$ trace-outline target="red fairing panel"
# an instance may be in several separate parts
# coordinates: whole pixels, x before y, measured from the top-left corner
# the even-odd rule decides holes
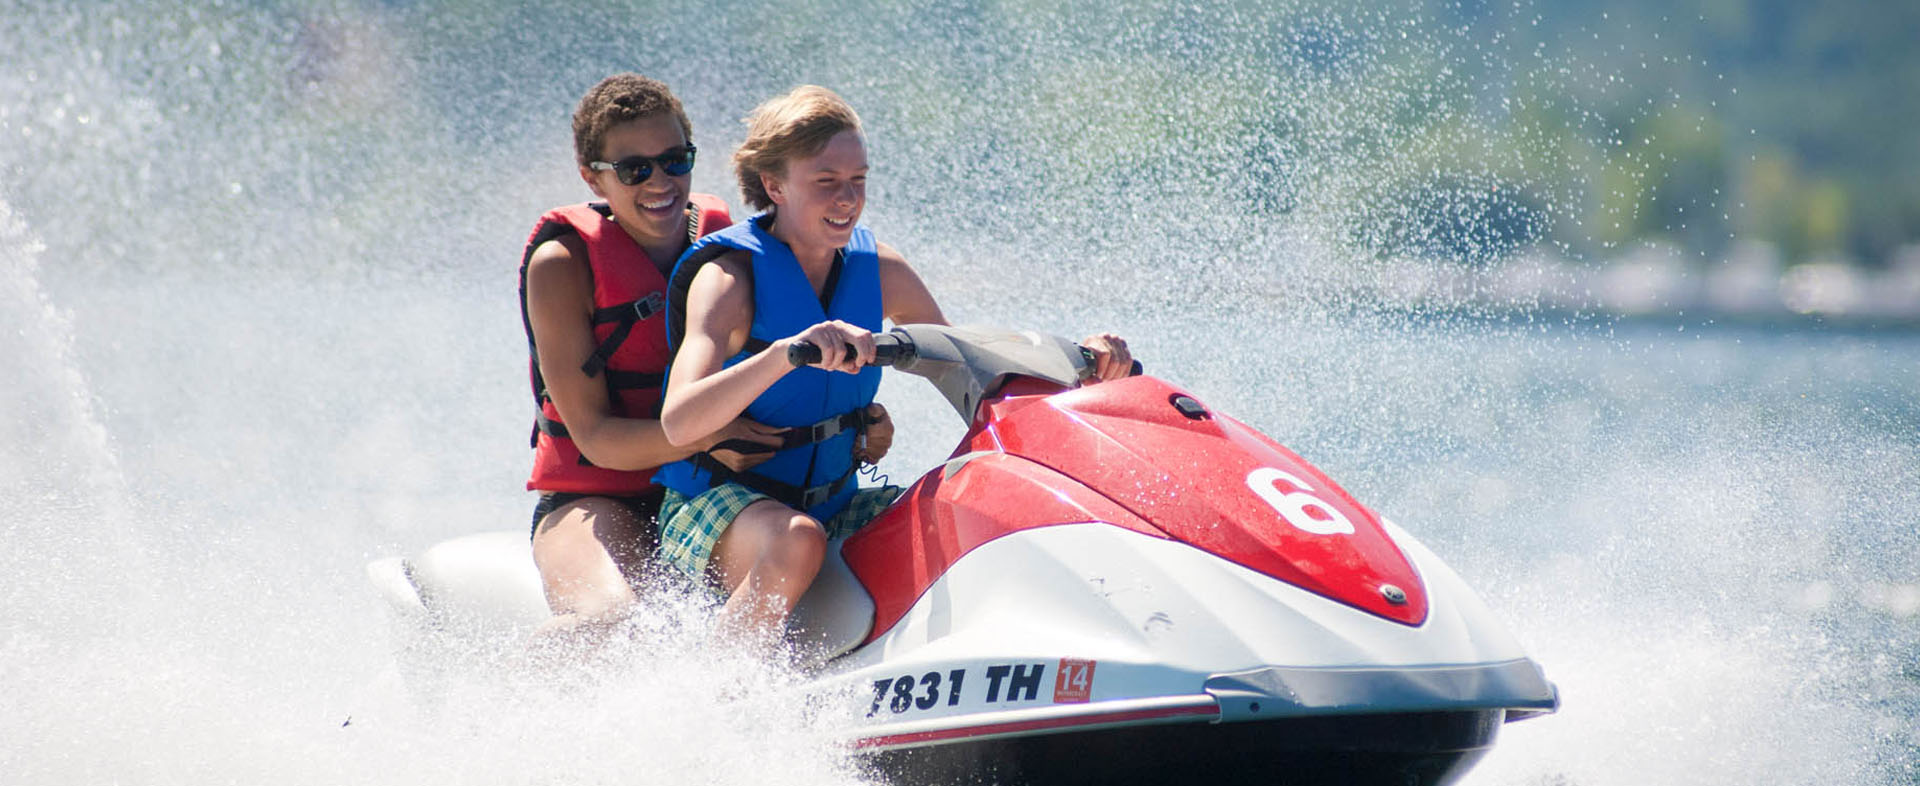
[[[1124,509],[1068,477],[1028,461],[999,453],[986,453],[969,461],[949,478],[945,469],[935,469],[906,491],[898,502],[845,542],[841,554],[876,602],[876,618],[868,643],[890,629],[947,568],[971,550],[991,540],[1016,531],[1060,524],[1102,521],[1156,537],[1166,536]]]
[[[1377,516],[1297,455],[1241,423],[1210,412],[1198,419],[1186,417],[1170,402],[1186,392],[1151,377],[1136,377],[1065,392],[1044,399],[1044,406],[1021,406],[989,427],[1003,450],[1068,474],[1175,539],[1315,593],[1413,627],[1425,622],[1428,600],[1416,570],[1382,529]],[[1388,584],[1405,595],[1399,604],[1388,600]]]
[[[844,544],[843,557],[876,601],[876,620],[868,642],[889,630],[948,567],[975,547],[1012,532],[1057,524],[1101,521],[1151,535],[1179,540],[1245,567],[1387,619],[1416,627],[1425,621],[1429,602],[1416,570],[1382,529],[1377,517],[1302,458],[1238,421],[1210,412],[1197,420],[1182,414],[1171,402],[1186,392],[1147,376],[1066,391],[1030,380],[1018,380],[985,406],[956,455],[985,450],[950,479],[937,469],[912,486],[896,504]],[[1389,584],[1403,594],[1398,604],[1385,597]]]

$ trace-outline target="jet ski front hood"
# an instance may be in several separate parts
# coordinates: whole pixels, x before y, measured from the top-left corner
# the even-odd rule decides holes
[[[1188,393],[1151,377],[1135,377],[1059,393],[1006,412],[993,430],[1003,450],[1072,476],[1173,538],[1253,570],[1398,623],[1419,627],[1428,615],[1428,597],[1420,575],[1374,514],[1305,460],[1240,423],[1207,409]]]

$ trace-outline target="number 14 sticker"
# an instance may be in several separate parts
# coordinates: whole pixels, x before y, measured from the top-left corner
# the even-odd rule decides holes
[[[1055,703],[1084,703],[1089,702],[1096,661],[1062,658],[1056,673],[1053,699]]]

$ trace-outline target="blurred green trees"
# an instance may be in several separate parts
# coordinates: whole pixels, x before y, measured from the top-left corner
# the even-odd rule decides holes
[[[206,182],[197,198],[229,198],[284,179],[350,225],[381,219],[395,189],[428,187],[389,172],[426,172],[455,181],[472,156],[565,165],[566,115],[584,87],[613,70],[638,70],[664,78],[685,96],[704,144],[723,150],[741,133],[735,120],[761,99],[804,81],[830,85],[850,97],[876,129],[896,205],[937,209],[956,226],[1017,227],[1028,212],[1086,236],[1107,237],[1116,216],[1157,215],[1158,223],[1210,228],[1224,215],[1275,218],[1378,253],[1486,263],[1543,243],[1576,258],[1608,258],[1626,245],[1656,241],[1711,262],[1748,240],[1772,245],[1788,263],[1833,257],[1879,266],[1920,236],[1920,2],[1744,0],[1618,0],[1600,7],[1580,0],[1096,0],[710,0],[694,11],[660,0],[552,6],[477,0],[454,7],[408,0],[193,2],[159,13],[133,0],[28,2],[0,26],[18,32],[22,79],[0,80],[0,130],[13,139],[15,203],[56,204],[64,182],[110,175],[72,152],[93,145],[175,167],[138,166],[134,180]],[[706,167],[702,187],[725,191],[724,167]],[[150,138],[170,156],[138,156]],[[283,124],[276,135],[248,135],[245,129]],[[96,108],[65,104],[125,94]]]
[[[1120,1],[1093,6],[1064,0],[1003,0],[978,4],[979,25],[953,32],[994,50],[1029,52],[1027,59],[994,63],[994,89],[1015,105],[1021,134],[1052,154],[1049,183],[1083,189],[1141,169],[1143,160],[1207,160],[1206,172],[1237,168],[1251,210],[1320,210],[1353,241],[1381,252],[1484,262],[1543,241],[1579,257],[1607,257],[1625,245],[1656,241],[1706,260],[1720,260],[1736,242],[1759,241],[1777,249],[1786,263],[1835,257],[1877,267],[1920,238],[1920,12],[1920,4],[1846,0],[1817,4],[1770,0],[1623,0],[1600,7],[1580,0],[1385,0],[1314,3],[1228,2],[1178,6]],[[903,94],[899,100],[959,104],[957,97]]]
[[[1773,243],[1788,262],[1840,255],[1868,265],[1884,264],[1900,246],[1920,241],[1920,19],[1920,3],[1859,0],[1801,4],[1784,0],[1621,0],[1598,7],[1573,0],[1532,0],[1538,22],[1514,27],[1517,35],[1621,78],[1562,84],[1590,104],[1610,107],[1605,132],[1620,144],[1606,148],[1607,185],[1591,208],[1596,242],[1611,243],[1650,238],[1667,239],[1697,253],[1717,256],[1733,237]]]

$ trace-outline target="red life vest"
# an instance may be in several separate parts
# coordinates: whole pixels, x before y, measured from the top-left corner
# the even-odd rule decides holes
[[[520,267],[520,294],[522,314],[530,351],[530,376],[539,411],[532,439],[535,457],[528,490],[629,496],[653,489],[652,468],[630,471],[606,469],[589,463],[569,436],[540,376],[537,351],[527,310],[526,280],[528,264],[537,247],[565,234],[577,234],[585,245],[593,283],[593,333],[599,345],[581,369],[590,377],[604,377],[614,417],[658,418],[664,372],[671,358],[664,318],[666,278],[636,242],[614,222],[606,203],[585,203],[552,209],[541,217],[527,242]],[[688,209],[689,241],[732,224],[726,205],[716,196],[692,193]]]

